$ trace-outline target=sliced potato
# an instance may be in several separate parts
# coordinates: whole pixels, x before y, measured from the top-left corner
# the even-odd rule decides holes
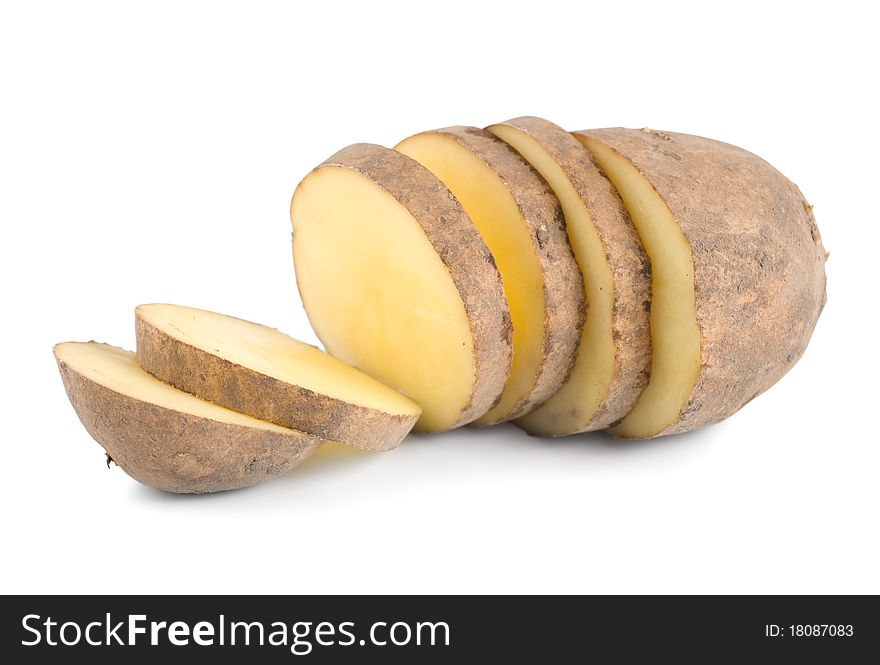
[[[129,475],[140,482],[158,489],[178,493],[203,493],[242,488],[274,478],[299,464],[323,444],[320,439],[247,416],[210,403],[161,382],[139,367],[134,354],[102,343],[60,343],[53,348],[67,393],[74,408],[89,434],[102,445],[111,459]]]
[[[652,260],[653,297],[650,326],[653,348],[650,382],[633,410],[612,432],[620,437],[643,438],[689,431],[727,418],[782,377],[803,354],[825,301],[825,253],[810,207],[797,187],[762,159],[739,148],[700,137],[664,132],[615,128],[574,133],[590,151],[621,194]]]
[[[478,425],[488,425],[515,418],[528,412],[555,393],[569,374],[574,361],[585,311],[583,283],[567,239],[559,203],[542,178],[510,147],[487,131],[471,127],[452,127],[418,134],[403,141],[394,148],[418,161],[442,181],[461,203],[491,252],[499,269],[512,319],[513,364],[499,403],[474,422]]]
[[[137,357],[140,365],[156,377],[180,389],[222,406],[260,419],[326,439],[369,450],[387,450],[397,446],[411,429],[422,411],[415,403],[369,376],[312,346],[296,340],[273,328],[212,312],[171,304],[149,304],[136,308]]]
[[[650,302],[650,263],[619,196],[580,143],[560,127],[540,118],[525,117],[490,126],[488,130],[512,146],[545,178],[561,202],[568,235],[583,276],[588,314],[581,334],[570,332],[580,344],[574,368],[561,390],[534,411],[518,420],[517,424],[533,434],[558,436],[604,428],[625,416],[632,408],[646,384],[650,355],[650,339],[648,327]]]
[[[415,428],[421,431],[440,431],[469,423],[486,413],[499,400],[511,366],[511,322],[500,276],[492,255],[458,201],[436,177],[408,156],[379,146],[359,143],[342,150],[312,171],[298,186],[291,205],[294,261],[299,291],[312,326],[328,352],[410,397],[423,409]]]

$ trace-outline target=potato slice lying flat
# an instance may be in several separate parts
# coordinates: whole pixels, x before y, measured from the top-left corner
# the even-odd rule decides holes
[[[549,183],[561,203],[571,244],[583,275],[588,314],[579,342],[578,355],[572,372],[562,389],[540,407],[516,422],[530,433],[557,436],[604,428],[625,416],[631,409],[646,385],[650,354],[650,344],[648,310],[650,306],[650,262],[619,196],[580,143],[564,130],[548,121],[533,117],[523,117],[488,127],[490,131],[515,148]]]
[[[415,403],[360,371],[312,346],[296,340],[273,328],[209,311],[169,304],[150,304],[136,307],[137,358],[141,367],[158,378],[180,389],[222,406],[281,426],[299,430],[314,436],[368,450],[387,450],[397,446],[412,428],[422,411]]]
[[[54,350],[64,385],[73,407],[89,434],[103,446],[110,458],[129,475],[140,482],[161,490],[180,493],[203,493],[242,488],[274,478],[301,463],[323,443],[320,439],[225,409],[178,390],[154,378],[138,366],[134,353],[104,344],[90,343],[59,343]]]
[[[650,382],[632,412],[611,432],[621,437],[642,438],[689,431],[727,418],[782,377],[803,354],[825,301],[825,253],[810,207],[797,187],[764,160],[739,148],[704,138],[673,133],[618,128],[576,132],[622,195],[652,261],[653,296],[650,325],[653,348]]]
[[[511,323],[501,279],[492,256],[467,214],[449,190],[424,167],[401,153],[376,145],[358,144],[344,149],[313,170],[298,186],[291,203],[294,263],[301,298],[312,325],[328,352],[410,397],[424,410],[415,428],[423,431],[440,431],[469,423],[487,412],[499,399],[511,366]]]
[[[510,147],[487,131],[471,127],[452,127],[418,134],[402,141],[395,149],[415,159],[438,177],[460,201],[492,253],[500,272],[512,319],[513,364],[500,401],[474,424],[480,425],[494,424],[523,415],[555,393],[569,374],[575,358],[585,311],[583,282],[568,241],[558,201],[542,178]]]

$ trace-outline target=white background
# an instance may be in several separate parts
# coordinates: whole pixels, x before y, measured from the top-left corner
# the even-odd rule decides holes
[[[471,2],[437,3],[223,2],[6,2],[0,10],[0,246],[2,253],[2,534],[0,592],[649,592],[880,592],[878,517],[877,354],[878,126],[876,18],[866,2],[780,3]],[[269,324],[315,342],[297,297],[290,253],[289,198],[309,168],[352,141],[392,144],[416,131],[454,124],[484,125],[527,113],[544,116],[570,129],[617,125],[685,131],[735,143],[761,155],[798,183],[814,206],[830,257],[828,303],[805,357],[778,385],[723,424],[687,436],[627,444],[594,434],[556,442],[529,438],[512,426],[412,438],[391,454],[321,454],[288,476],[249,490],[205,497],[176,497],[141,487],[117,468],[106,469],[102,450],[81,427],[64,394],[50,349],[55,341],[96,339],[133,348],[132,307],[141,302],[167,301],[213,309]]]

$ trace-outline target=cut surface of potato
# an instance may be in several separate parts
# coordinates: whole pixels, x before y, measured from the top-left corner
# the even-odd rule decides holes
[[[608,129],[575,133],[619,190],[652,260],[653,299],[650,318],[653,352],[650,381],[634,410],[611,432],[625,438],[643,438],[686,431],[725,419],[782,377],[804,352],[825,300],[824,252],[811,210],[796,186],[763,160],[739,148],[700,137],[646,130]]]
[[[299,464],[323,443],[320,439],[247,416],[207,402],[162,382],[139,367],[134,353],[104,344],[71,342],[56,345],[54,351],[68,396],[81,421],[91,436],[103,446],[110,458],[128,474],[140,482],[158,489],[180,493],[205,493],[245,487],[274,478]]]
[[[635,403],[646,383],[650,352],[647,311],[650,305],[650,264],[633,226],[616,192],[579,142],[563,129],[541,118],[525,117],[490,126],[488,130],[512,146],[543,176],[558,197],[564,212],[568,236],[583,277],[588,314],[581,334],[574,368],[564,386],[540,407],[518,420],[517,424],[533,434],[558,436],[604,428],[626,415]]]
[[[544,401],[558,390],[571,370],[584,317],[584,302],[581,276],[568,243],[558,202],[541,177],[530,168],[514,150],[487,131],[471,127],[452,127],[418,134],[403,141],[394,148],[418,161],[440,179],[461,203],[491,252],[500,273],[511,315],[513,354],[512,368],[499,402],[474,424],[488,425],[519,417]]]
[[[458,201],[436,177],[408,156],[380,146],[358,143],[341,151],[311,172],[297,187],[291,206],[294,262],[301,299],[314,329],[328,352],[410,397],[423,409],[415,428],[421,431],[442,431],[474,421],[498,401],[509,373],[512,358],[510,317],[500,277],[491,254]]]
[[[652,262],[651,334],[653,353],[650,381],[637,404],[615,431],[622,436],[639,437],[664,430],[676,419],[685,406],[699,375],[700,367],[700,336],[696,321],[693,263],[690,247],[679,226],[660,197],[645,178],[625,159],[603,144],[585,137],[584,141],[618,189],[634,219]]]
[[[136,308],[137,355],[140,366],[161,380],[211,402],[257,418],[319,437],[370,450],[387,450],[396,446],[414,425],[421,411],[414,402],[351,366],[312,346],[296,340],[273,328],[213,312],[171,304],[149,304]]]

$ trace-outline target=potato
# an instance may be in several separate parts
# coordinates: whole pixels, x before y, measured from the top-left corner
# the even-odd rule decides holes
[[[314,436],[373,451],[395,448],[411,429],[422,411],[415,403],[365,374],[312,346],[298,341],[273,328],[212,312],[170,304],[140,305],[136,310],[137,357],[141,367],[158,378],[180,389],[224,407],[285,427],[299,430]]]
[[[461,203],[491,252],[499,269],[512,320],[513,359],[511,372],[498,403],[474,423],[478,425],[495,424],[524,414],[557,392],[572,368],[585,313],[584,294],[582,279],[567,239],[559,203],[545,182],[514,150],[487,131],[471,127],[451,127],[418,134],[402,141],[395,149],[418,161],[440,179]]]
[[[574,368],[562,389],[531,413],[519,419],[516,424],[534,434],[557,436],[605,428],[626,415],[630,411],[647,383],[647,372],[650,360],[650,343],[648,311],[650,304],[650,264],[640,240],[615,189],[591,159],[589,154],[571,134],[550,122],[535,117],[524,117],[491,126],[489,130],[516,149],[549,183],[562,205],[569,239],[584,278],[588,317],[581,333],[573,327],[569,335],[579,344]]]
[[[415,429],[428,432],[445,430],[472,422],[493,407],[500,398],[512,364],[512,325],[500,275],[493,257],[460,203],[432,173],[401,153],[377,145],[359,144],[343,149],[311,172],[297,187],[291,205],[294,264],[302,301],[316,334],[328,352],[410,397],[423,409]]]
[[[764,160],[739,148],[704,138],[668,132],[617,128],[575,133],[619,190],[652,261],[652,298],[650,327],[653,348],[650,381],[633,410],[611,433],[622,437],[643,438],[687,431],[725,419],[779,380],[803,354],[825,301],[825,253],[811,208],[797,187]]]
[[[154,378],[138,366],[134,353],[103,344],[89,343],[58,343],[54,351],[65,388],[75,410],[86,429],[119,467],[136,480],[157,489],[179,493],[202,493],[243,488],[278,476],[302,462],[323,443],[320,439],[225,409],[178,390]]]

